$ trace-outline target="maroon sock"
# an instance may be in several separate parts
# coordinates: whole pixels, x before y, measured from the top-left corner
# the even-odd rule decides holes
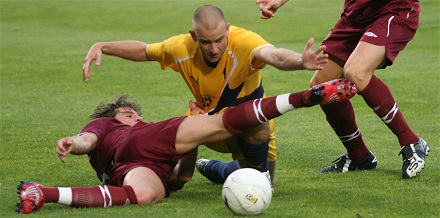
[[[235,107],[231,107],[226,110],[223,117],[223,121],[226,128],[230,131],[237,134],[242,132],[244,129],[258,125],[269,120],[277,117],[288,111],[292,110],[296,108],[311,106],[302,100],[302,96],[305,91],[300,92],[282,95],[275,96],[267,98],[262,98],[248,101],[241,104]],[[278,97],[278,103],[276,102]]]
[[[131,186],[127,186],[119,187],[103,185],[101,186],[96,186],[84,188],[72,188],[72,201],[71,206],[76,207],[107,207],[115,205],[137,204],[137,199]]]
[[[45,199],[44,202],[47,203],[54,203],[58,202],[59,196],[59,191],[57,187],[51,187],[39,186],[42,192]]]
[[[48,187],[40,186],[40,190],[41,189],[45,198],[45,203],[58,203],[61,198],[72,198],[67,200],[70,201],[70,206],[77,207],[106,207],[118,205],[133,204],[138,204],[137,199],[133,189],[131,186],[115,187],[116,186],[100,185],[102,186],[82,187],[60,188],[64,190],[68,189],[68,196],[60,196],[60,192],[58,187]]]
[[[362,96],[365,101],[382,120],[388,127],[398,138],[399,142],[401,146],[405,146],[414,143],[418,142],[418,137],[412,130],[407,123],[397,105],[388,87],[380,79],[373,75],[368,85],[360,92],[357,93]]]
[[[345,147],[348,155],[351,160],[355,161],[359,161],[365,158],[369,151],[364,142],[360,130],[359,130],[355,120],[355,114],[352,105],[350,101],[345,101],[341,102],[337,102],[330,104],[320,106],[326,115],[326,119],[337,135]]]

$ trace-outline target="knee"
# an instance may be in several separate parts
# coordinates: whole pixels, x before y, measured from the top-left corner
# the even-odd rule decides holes
[[[270,135],[270,130],[268,129],[264,129],[259,131],[255,134],[254,133],[253,140],[256,142],[254,143],[252,144],[260,144],[266,142],[267,142],[268,139]]]
[[[373,76],[373,71],[365,70],[358,67],[352,66],[347,66],[344,68],[344,72],[345,78],[352,82],[359,87],[363,87],[364,86],[368,83],[371,78],[372,74]]]
[[[345,78],[353,82],[354,83],[355,83],[360,80],[361,76],[359,75],[363,74],[358,71],[357,73],[353,68],[349,68],[349,67],[344,69],[344,74]]]
[[[261,144],[267,141],[270,135],[270,129],[269,125],[263,125],[262,128],[257,129],[259,130],[249,132],[242,135],[242,139],[247,142],[251,144]]]
[[[155,190],[151,188],[146,188],[141,191],[137,191],[135,192],[138,202],[138,204],[151,204],[160,202],[164,197],[165,196],[160,196],[160,194]]]

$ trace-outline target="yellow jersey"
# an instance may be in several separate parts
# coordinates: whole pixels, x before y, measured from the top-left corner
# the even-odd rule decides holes
[[[208,66],[205,62],[197,43],[192,38],[190,34],[183,34],[175,36],[158,43],[149,44],[146,52],[151,59],[160,63],[162,70],[168,67],[181,74],[186,83],[193,94],[198,106],[210,114],[218,112],[224,107],[233,106],[248,100],[263,97],[264,90],[261,84],[261,70],[265,65],[265,63],[254,59],[256,52],[264,46],[273,46],[257,34],[249,30],[231,25],[229,30],[228,43],[226,50],[215,68]]]

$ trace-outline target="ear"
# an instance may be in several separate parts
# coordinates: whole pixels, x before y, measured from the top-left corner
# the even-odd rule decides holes
[[[226,36],[229,36],[229,33],[230,23],[227,23],[226,28]]]
[[[196,33],[192,30],[190,28],[189,32],[193,40],[193,41],[197,42],[197,37]]]

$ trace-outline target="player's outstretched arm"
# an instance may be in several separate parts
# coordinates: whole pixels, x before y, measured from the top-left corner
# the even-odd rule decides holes
[[[102,53],[103,54],[114,56],[134,61],[149,61],[146,51],[147,44],[143,42],[130,40],[128,41],[106,42],[99,42],[94,44],[89,50],[84,60],[83,71],[83,81],[88,81],[90,74],[90,69],[91,63],[95,61],[95,65],[98,66],[101,64]]]
[[[271,46],[267,46],[259,50],[256,54],[254,58],[264,62],[269,65],[273,66],[281,70],[301,70],[305,69],[310,70],[320,70],[324,68],[320,65],[328,61],[328,54],[320,54],[325,48],[325,46],[321,46],[316,50],[312,50],[311,48],[314,42],[314,38],[310,38],[302,54],[288,49],[282,48],[278,48]]]
[[[64,163],[68,154],[72,154],[79,155],[86,154],[88,153],[95,148],[98,139],[96,135],[92,133],[85,133],[80,135],[69,137],[62,138],[58,140],[57,145],[57,153],[60,160]]]

